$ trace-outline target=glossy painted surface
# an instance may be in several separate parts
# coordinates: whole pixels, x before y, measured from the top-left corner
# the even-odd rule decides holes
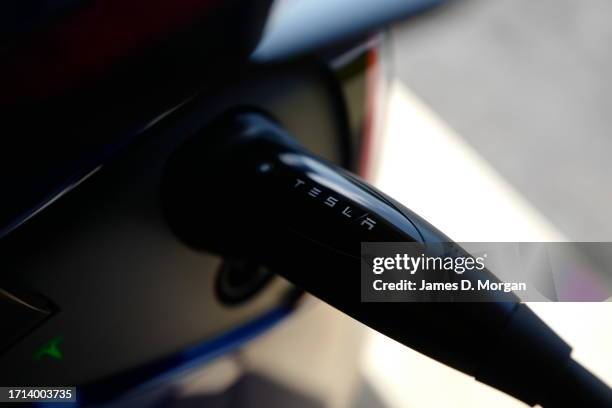
[[[372,32],[380,29],[384,26],[443,3],[446,0],[290,0],[292,1],[278,1],[267,27],[266,34],[254,53],[254,59],[263,61],[278,60],[320,50],[338,43],[365,36]]]
[[[334,115],[337,89],[317,63],[303,62],[299,64],[261,68],[252,67],[242,81],[198,98],[147,127],[138,145],[123,150],[95,173],[2,239],[0,247],[3,275],[0,289],[7,279],[54,302],[58,312],[0,355],[0,366],[10,368],[0,371],[0,382],[7,384],[75,384],[96,401],[112,398],[151,380],[157,385],[170,383],[174,377],[198,366],[244,342],[263,329],[287,314],[296,299],[295,287],[275,276],[256,291],[230,305],[220,298],[216,284],[223,259],[213,254],[189,248],[173,234],[163,216],[159,189],[167,157],[219,113],[237,105],[259,106],[275,114],[311,149],[335,162],[344,162],[346,149],[341,116]],[[39,347],[58,336],[62,338],[63,361],[31,358]],[[302,125],[309,120],[317,133],[313,136]]]
[[[149,128],[204,90],[217,89],[240,74],[251,51],[257,42],[265,20],[269,0],[237,1],[188,0],[179,2],[101,1],[86,2],[30,32],[0,43],[3,62],[0,68],[0,107],[0,149],[5,153],[0,165],[0,189],[3,199],[0,209],[0,237],[5,235],[77,184],[96,169],[117,157],[124,149],[143,138]]]

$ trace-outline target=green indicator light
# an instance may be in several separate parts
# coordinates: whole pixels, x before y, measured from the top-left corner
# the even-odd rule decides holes
[[[40,347],[34,354],[34,357],[37,361],[46,356],[47,357],[58,360],[63,360],[63,355],[58,346],[62,342],[62,338],[58,336],[54,338]]]

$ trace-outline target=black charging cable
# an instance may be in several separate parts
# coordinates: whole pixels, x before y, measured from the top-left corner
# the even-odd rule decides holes
[[[171,226],[178,236],[192,246],[238,259],[250,259],[268,266],[300,287],[366,325],[422,353],[472,376],[531,405],[595,407],[612,407],[612,394],[610,388],[570,358],[571,348],[513,294],[485,302],[431,303],[369,303],[360,301],[360,242],[414,242],[426,245],[452,241],[423,219],[355,176],[307,152],[275,121],[263,114],[254,112],[232,112],[223,116],[193,137],[169,161],[163,186],[164,210]]]

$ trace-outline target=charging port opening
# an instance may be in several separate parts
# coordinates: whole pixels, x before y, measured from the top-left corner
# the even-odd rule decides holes
[[[262,289],[271,279],[273,275],[269,268],[254,262],[234,259],[226,259],[222,264],[217,275],[216,284],[216,288],[219,299],[224,303],[234,305],[245,301],[252,297]]]

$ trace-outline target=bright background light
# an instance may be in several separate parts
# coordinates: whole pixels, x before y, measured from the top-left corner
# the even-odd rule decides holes
[[[553,225],[514,189],[470,146],[400,82],[396,81],[390,84],[388,105],[383,119],[381,149],[373,167],[378,169],[372,176],[374,183],[382,190],[425,218],[456,241],[493,242],[526,242],[563,241],[567,240]],[[368,330],[362,360],[362,372],[388,407],[524,407],[524,404],[453,369],[438,363],[375,332]],[[574,348],[573,357],[607,382],[612,383],[612,310],[611,303],[531,303],[531,307]]]

